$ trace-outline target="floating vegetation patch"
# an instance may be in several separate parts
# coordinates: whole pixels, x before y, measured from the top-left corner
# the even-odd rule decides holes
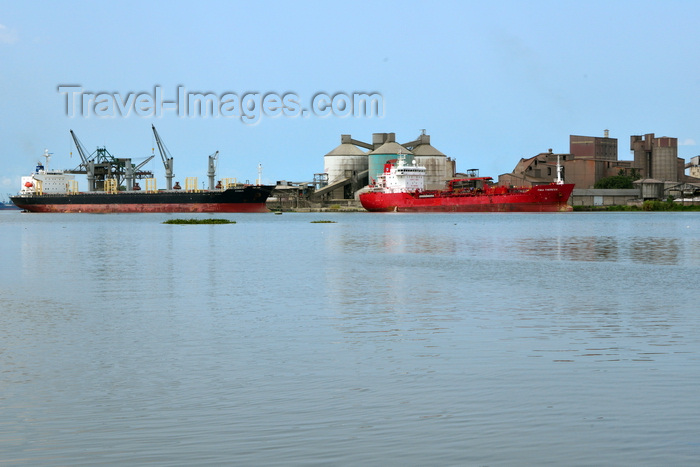
[[[206,224],[233,224],[237,223],[234,221],[223,219],[170,219],[162,223],[165,224],[179,224],[183,225]]]
[[[316,221],[311,221],[311,223],[336,223],[335,221],[327,220],[314,220]]]

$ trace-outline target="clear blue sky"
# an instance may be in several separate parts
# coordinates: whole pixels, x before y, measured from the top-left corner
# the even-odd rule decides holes
[[[695,142],[700,142],[700,1],[634,1],[276,2],[56,2],[4,2],[0,8],[0,194],[17,192],[20,176],[31,171],[45,147],[54,153],[53,168],[71,168],[79,162],[68,131],[72,128],[90,151],[103,144],[115,157],[145,158],[154,146],[150,125],[154,123],[175,159],[176,180],[191,176],[206,180],[206,156],[220,150],[219,176],[255,180],[258,162],[263,165],[263,181],[303,181],[324,170],[323,155],[338,145],[343,132],[368,142],[374,132],[396,132],[399,142],[410,141],[426,128],[435,147],[456,160],[458,170],[477,168],[492,176],[511,171],[519,159],[548,150],[567,153],[569,134],[602,135],[606,128],[619,142],[619,158],[630,159],[629,136],[648,133],[679,138],[679,155],[687,160],[700,152]],[[384,97],[383,117],[295,116],[261,117],[254,126],[232,117],[179,117],[175,111],[163,111],[160,116],[125,116],[66,115],[66,95],[58,92],[59,85],[80,85],[85,93],[152,93],[160,85],[165,100],[175,100],[178,84],[189,92],[297,94],[304,108],[316,93],[376,92]],[[159,156],[148,165],[165,186]]]

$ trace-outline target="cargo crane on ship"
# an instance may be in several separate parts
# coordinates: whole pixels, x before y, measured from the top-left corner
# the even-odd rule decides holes
[[[218,160],[219,151],[218,150],[213,154],[208,157],[208,173],[207,171],[209,186],[209,190],[215,190],[216,165]]]
[[[137,179],[149,178],[153,177],[153,173],[149,171],[141,171],[140,169],[153,159],[153,154],[136,166],[133,166],[130,158],[123,159],[125,168],[125,173],[126,187],[127,191],[137,190],[141,188],[134,182]]]
[[[152,125],[152,128],[162,161],[164,165],[165,170],[166,186],[168,190],[173,190],[173,180],[174,176],[173,169],[173,158],[168,150],[165,146],[160,137],[154,125]]]
[[[87,156],[87,151],[73,130],[69,130],[79,155],[81,159],[81,163],[74,169],[65,171],[66,173],[79,174],[86,174],[88,182],[88,191],[103,191],[105,188],[105,181],[111,179],[115,180],[117,187],[121,187],[122,183],[126,182],[126,190],[130,191],[134,189],[134,179],[149,178],[153,176],[152,172],[140,170],[155,156],[149,157],[138,165],[134,166],[131,158],[114,158],[105,147],[99,147],[91,154]]]
[[[86,174],[88,183],[88,191],[96,191],[97,187],[96,178],[96,173],[95,160],[88,156],[86,150],[75,134],[71,128],[70,133],[82,162],[75,169],[67,171],[67,173],[78,174]],[[104,177],[101,181],[102,187],[104,184]]]

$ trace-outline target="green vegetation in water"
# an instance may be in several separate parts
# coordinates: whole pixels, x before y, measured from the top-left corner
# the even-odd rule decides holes
[[[311,221],[311,223],[336,223],[335,221],[327,220],[314,220],[316,221]]]
[[[629,206],[625,205],[603,206],[574,206],[574,211],[700,211],[700,205],[684,205],[681,203],[677,203],[671,200],[664,201],[658,200],[646,200],[641,206],[633,205]]]
[[[179,224],[184,225],[207,224],[233,224],[237,223],[234,221],[223,219],[170,219],[162,223],[165,224]]]

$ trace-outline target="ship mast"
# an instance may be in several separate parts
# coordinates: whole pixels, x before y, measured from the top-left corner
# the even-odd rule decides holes
[[[51,156],[52,153],[50,153],[49,154],[48,149],[45,149],[43,156],[46,160],[44,167],[45,174],[46,173],[48,173],[49,169],[49,163]]]
[[[557,177],[555,181],[556,185],[563,185],[564,181],[561,174],[562,174],[562,167],[560,163],[560,157],[561,156],[557,155],[557,167],[556,165],[557,173]]]

